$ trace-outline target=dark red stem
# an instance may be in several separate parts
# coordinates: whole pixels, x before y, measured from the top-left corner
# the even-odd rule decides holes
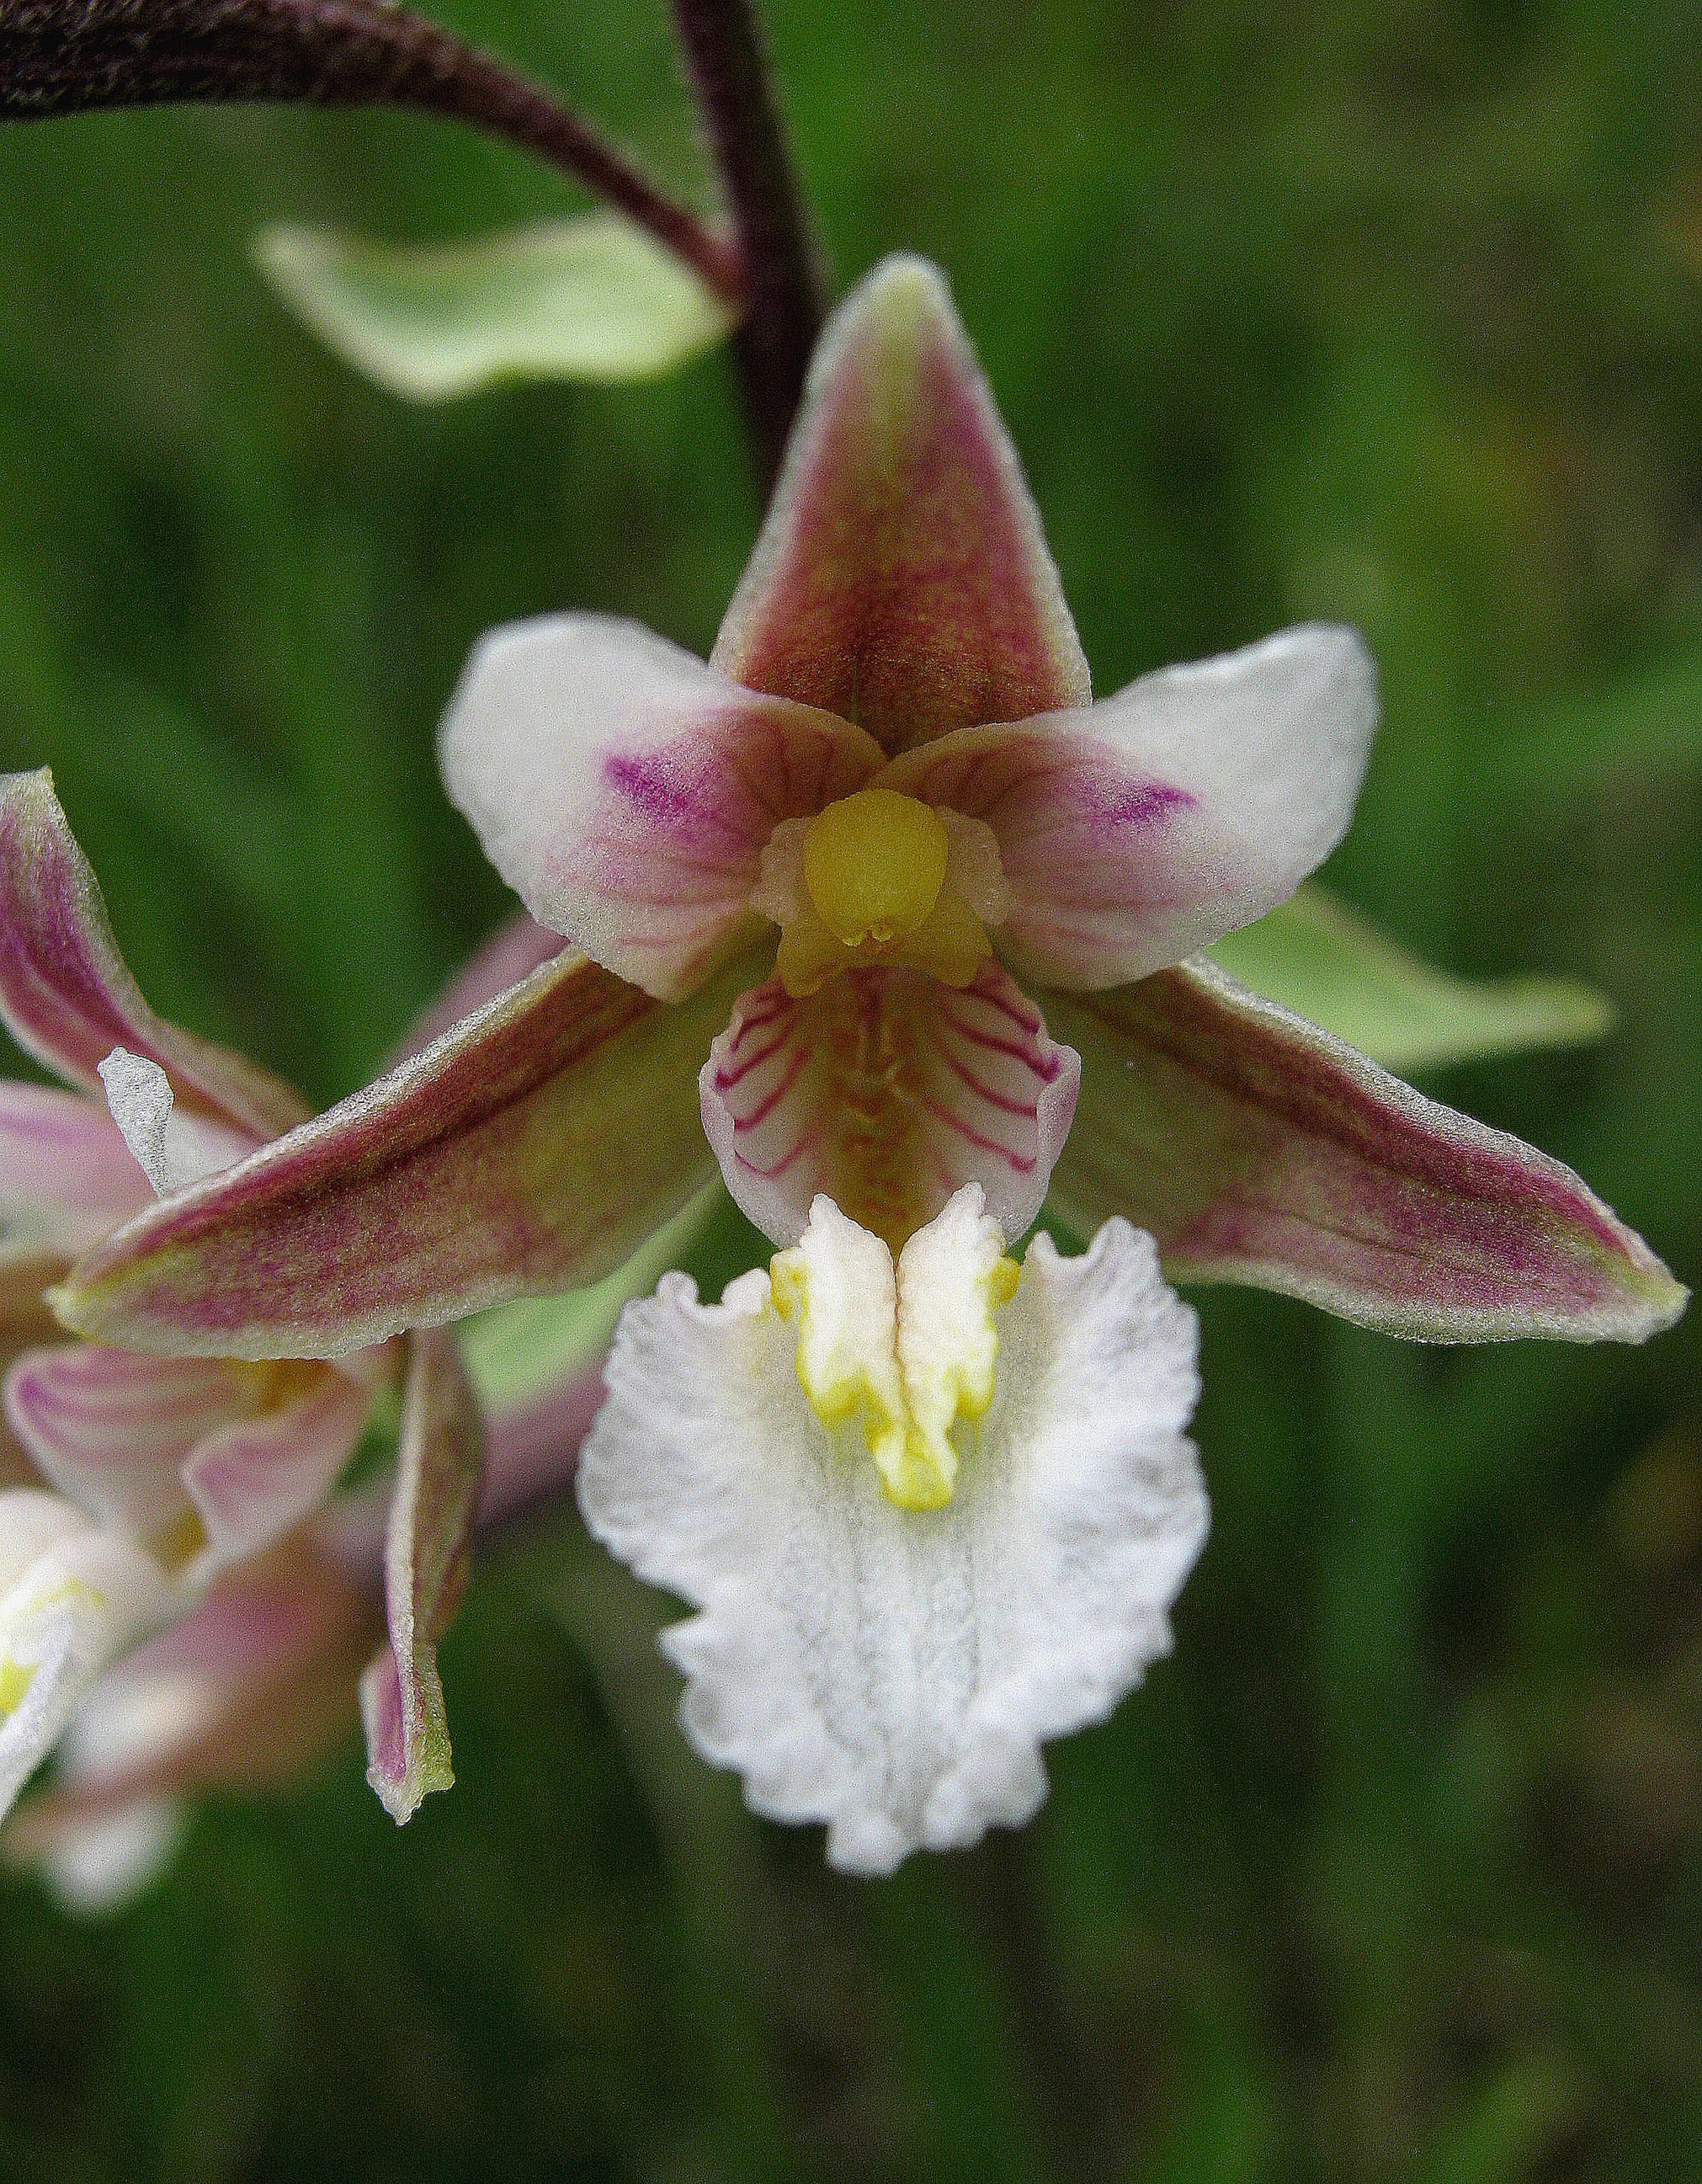
[[[672,0],[673,11],[713,153],[723,177],[742,257],[751,309],[737,335],[750,422],[768,483],[777,472],[823,315],[823,296],[817,262],[749,0]]]
[[[540,85],[387,0],[0,0],[0,118],[28,119],[90,109],[169,102],[293,102],[344,107],[399,106],[468,124],[547,160],[626,214],[735,305],[748,300],[741,250],[666,196],[589,123],[557,103]]]

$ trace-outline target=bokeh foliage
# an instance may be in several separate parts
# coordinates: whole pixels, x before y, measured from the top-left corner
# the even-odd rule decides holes
[[[208,1813],[170,1881],[112,1923],[78,1927],[24,1880],[0,1894],[0,2173],[30,2180],[753,2177],[1210,2180],[1673,2180],[1702,2167],[1702,1321],[1641,1351],[1403,1350],[1269,1298],[1206,1297],[1202,1443],[1216,1529],[1176,1616],[1177,1653],[1107,1726],[1054,1751],[1053,1800],[1027,1836],[860,1886],[827,1875],[816,1837],[759,1827],[677,1739],[652,1600],[566,1524],[490,1559],[443,1662],[460,1782],[398,1835],[346,1752],[283,1803]],[[944,264],[1026,462],[1101,688],[1312,613],[1357,620],[1380,660],[1388,718],[1333,884],[1399,939],[1459,972],[1576,973],[1612,995],[1621,1028],[1601,1050],[1458,1072],[1438,1089],[1571,1161],[1693,1282],[1702,1263],[1702,32],[1693,6],[1353,0],[1270,10],[1242,0],[774,0],[771,35],[828,253],[846,277],[900,244]],[[422,120],[160,112],[0,132],[0,764],[50,764],[149,996],[332,1096],[360,1081],[502,899],[436,784],[431,733],[469,642],[488,623],[572,601],[632,614],[705,649],[758,516],[724,358],[629,392],[504,391],[436,412],[408,409],[353,379],[282,314],[246,262],[253,232],[285,216],[427,239],[566,208],[570,193],[526,163]],[[439,10],[595,107],[686,187],[697,160],[658,0],[444,0]]]

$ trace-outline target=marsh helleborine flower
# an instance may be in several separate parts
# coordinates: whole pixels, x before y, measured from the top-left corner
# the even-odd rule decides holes
[[[775,499],[707,665],[632,624],[571,614],[497,632],[475,652],[442,731],[447,784],[533,916],[574,946],[344,1107],[148,1212],[86,1255],[55,1298],[83,1333],[167,1353],[330,1356],[524,1290],[595,1279],[703,1182],[710,1157],[780,1255],[709,1308],[680,1280],[626,1313],[580,1476],[587,1519],[619,1554],[700,1609],[669,1641],[688,1675],[686,1724],[766,1812],[828,1821],[832,1857],[865,1871],[1026,1816],[1043,1792],[1039,1740],[1105,1713],[1168,1641],[1166,1611],[1205,1534],[1205,1500],[1188,1442],[1196,1333],[1124,1217],[1151,1232],[1171,1275],[1259,1282],[1389,1331],[1434,1339],[1643,1337],[1676,1316],[1685,1295],[1646,1246],[1559,1163],[1416,1095],[1339,1042],[1237,985],[1194,951],[1284,899],[1345,829],[1375,723],[1370,665],[1351,631],[1309,625],[1205,665],[1152,675],[1099,705],[1019,468],[938,275],[895,258],[851,296],[824,334]],[[1095,1242],[1078,1261],[1038,1241],[1019,1273],[1004,1255],[1049,1189],[1056,1214]]]
[[[1031,1224],[1068,1132],[1081,1072],[1015,980],[1064,990],[1118,987],[1175,961],[1287,897],[1346,827],[1375,718],[1370,664],[1351,631],[1304,628],[1208,666],[1153,677],[1094,708],[1086,665],[1014,456],[937,274],[903,258],[889,262],[845,305],[825,336],[775,502],[707,665],[634,625],[571,614],[495,632],[475,653],[442,731],[448,787],[534,916],[654,998],[691,1008],[741,954],[774,973],[739,996],[700,1079],[703,1124],[735,1199],[775,1243],[795,1241],[819,1191],[897,1247],[963,1183],[978,1182],[1007,1236]]]
[[[269,1550],[225,1566],[160,1630],[107,1670],[79,1700],[59,1742],[55,1780],[15,1809],[0,1833],[0,1854],[14,1865],[42,1871],[62,1900],[77,1911],[101,1911],[131,1898],[168,1863],[183,1835],[188,1801],[199,1793],[263,1795],[293,1784],[367,1715],[369,1729],[387,1730],[390,1713],[373,1708],[373,1660],[386,1658],[388,1491],[381,1479],[315,1514]],[[504,1525],[566,1484],[588,1422],[603,1397],[600,1353],[582,1367],[549,1375],[527,1399],[486,1410],[486,1460],[476,1517],[480,1531]],[[369,1751],[375,1785],[398,1817],[408,1817],[399,1792],[446,1785],[396,1772],[380,1733]],[[18,1534],[0,1493],[0,1549]],[[53,1497],[19,1496],[26,1506]]]
[[[378,1513],[369,1536],[349,1540],[346,1525],[311,1519],[270,1550],[225,1569],[165,1627],[106,1670],[81,1699],[60,1740],[55,1780],[13,1810],[0,1841],[9,1862],[43,1869],[61,1898],[77,1910],[101,1910],[131,1897],[169,1861],[182,1835],[187,1799],[206,1789],[250,1795],[289,1784],[357,1722],[357,1683],[385,1635]]]

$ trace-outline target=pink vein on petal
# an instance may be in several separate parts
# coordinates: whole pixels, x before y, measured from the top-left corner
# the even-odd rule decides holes
[[[750,1218],[777,1243],[795,1241],[816,1192],[827,1192],[847,1213],[895,1243],[932,1216],[964,1182],[981,1182],[991,1212],[1014,1237],[1032,1223],[1074,1107],[1080,1067],[1072,1050],[1054,1045],[1003,970],[989,961],[969,988],[952,991],[910,970],[864,968],[838,975],[807,998],[787,1000],[776,979],[742,997],[699,1079],[705,1128],[732,1194]],[[750,1022],[778,1024],[758,1050],[735,1061]],[[989,1114],[1008,1118],[1015,1141],[1008,1143],[983,1127]],[[973,1018],[982,1008],[998,1029],[983,1029]]]

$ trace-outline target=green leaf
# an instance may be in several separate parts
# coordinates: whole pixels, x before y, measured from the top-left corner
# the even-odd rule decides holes
[[[288,224],[266,229],[255,242],[255,260],[286,303],[343,359],[403,398],[427,402],[447,399],[504,379],[537,378],[615,382],[658,376],[683,365],[722,339],[735,323],[735,311],[688,269],[627,220],[600,212],[439,247],[396,247]]]
[[[1529,976],[1487,983],[1467,980],[1436,970],[1382,936],[1363,919],[1316,887],[1303,887],[1290,902],[1217,943],[1210,952],[1235,979],[1344,1039],[1390,1070],[1404,1072],[1531,1049],[1584,1043],[1605,1036],[1613,1024],[1613,1008],[1606,997],[1572,980]]]

